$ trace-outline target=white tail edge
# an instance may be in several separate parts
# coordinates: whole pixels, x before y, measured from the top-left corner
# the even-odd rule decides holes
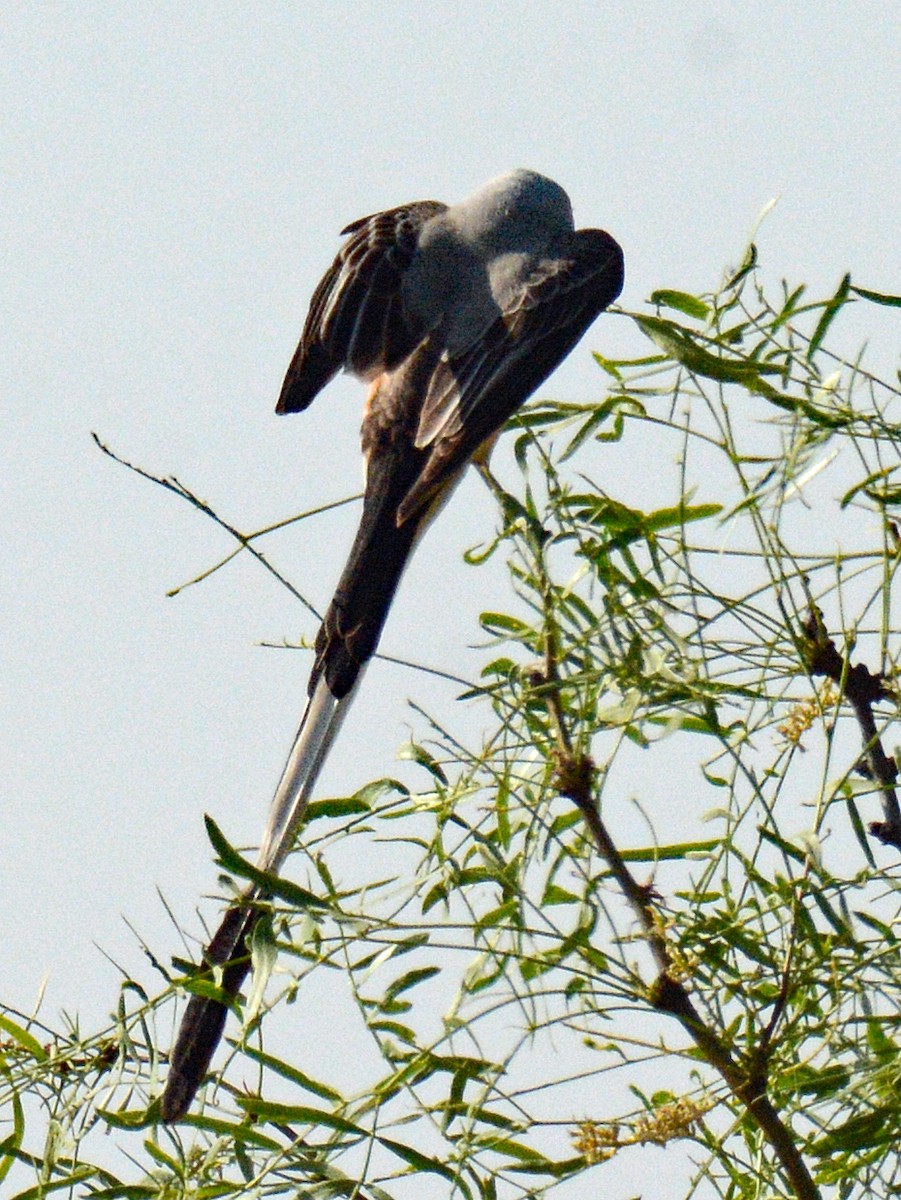
[[[278,873],[293,845],[311,793],[333,742],[356,693],[363,671],[361,669],[351,693],[338,700],[331,694],[323,672],[308,702],[272,801],[256,864],[259,869],[268,873]]]

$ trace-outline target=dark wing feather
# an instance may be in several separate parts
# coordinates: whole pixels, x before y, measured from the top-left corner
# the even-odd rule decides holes
[[[287,373],[276,409],[279,414],[303,410],[339,370],[346,368],[364,377],[395,367],[413,350],[427,331],[418,329],[403,308],[401,290],[404,274],[416,251],[422,225],[448,206],[435,201],[422,201],[377,213],[354,222],[341,231],[351,235],[314,292],[300,341]]]
[[[550,256],[542,260],[506,309],[467,350],[452,357],[443,355],[433,375],[420,419],[417,447],[433,446],[421,473],[399,509],[398,522],[406,521],[434,496],[446,478],[453,474],[524,402],[566,356],[598,314],[618,298],[624,282],[623,252],[613,238],[601,230],[580,230],[568,236]]]

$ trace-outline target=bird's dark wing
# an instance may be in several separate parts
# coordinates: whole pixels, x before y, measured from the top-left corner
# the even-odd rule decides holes
[[[598,314],[618,298],[624,282],[623,254],[615,240],[603,231],[588,229],[569,234],[547,257],[542,259],[503,312],[473,343],[457,355],[443,354],[432,377],[420,417],[416,445],[432,449],[419,476],[400,507],[397,521],[405,522],[436,495],[445,477],[456,470],[484,444],[563,360]]]
[[[351,234],[313,295],[300,342],[288,370],[276,409],[279,414],[303,410],[338,371],[345,368],[365,378],[396,367],[418,344],[426,333],[404,309],[401,292],[404,274],[416,253],[420,231],[427,221],[448,207],[437,201],[421,201],[364,217],[347,226],[341,234]]]

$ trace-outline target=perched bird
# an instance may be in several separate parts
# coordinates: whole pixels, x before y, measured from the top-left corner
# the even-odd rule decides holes
[[[500,429],[569,352],[598,314],[616,299],[623,285],[623,255],[616,241],[600,229],[575,230],[569,197],[554,181],[532,171],[516,170],[493,180],[457,206],[424,200],[358,219],[341,232],[348,237],[314,294],[298,348],[290,365],[277,406],[278,413],[302,411],[342,368],[370,382],[361,435],[366,477],[362,517],[350,555],[316,640],[306,709],[273,800],[257,863],[262,872],[277,873],[290,851],[310,793],[379,638],[403,569],[420,535],[472,459],[485,460]],[[196,994],[189,1001],[172,1054],[161,1110],[165,1122],[186,1114],[222,1034],[228,1007],[222,1000]],[[204,956],[226,997],[235,998],[249,970],[248,937],[259,915],[259,890],[252,888],[230,908]]]

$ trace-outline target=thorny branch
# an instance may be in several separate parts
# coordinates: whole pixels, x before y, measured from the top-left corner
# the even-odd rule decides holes
[[[862,663],[853,665],[837,651],[834,641],[829,638],[820,611],[812,607],[802,627],[804,638],[802,649],[810,675],[828,677],[840,688],[853,709],[861,730],[863,742],[863,764],[866,773],[877,785],[882,805],[884,820],[870,823],[869,832],[884,844],[901,849],[901,811],[895,786],[898,775],[898,766],[884,751],[873,714],[873,705],[880,700],[894,698],[882,675],[873,673]]]

